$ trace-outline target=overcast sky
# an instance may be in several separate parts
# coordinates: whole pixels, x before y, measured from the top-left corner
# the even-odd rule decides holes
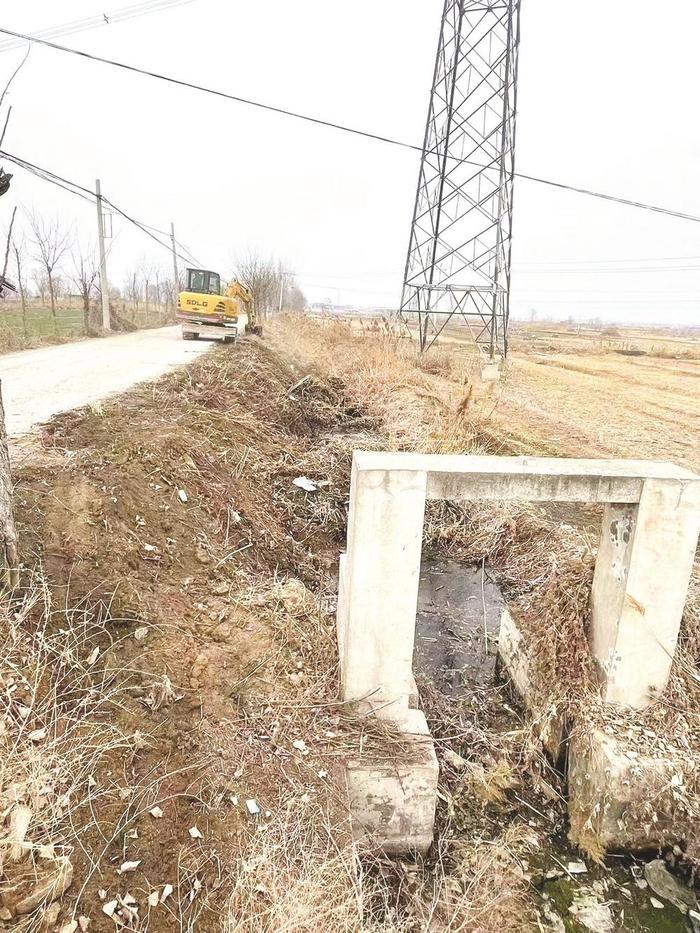
[[[178,236],[204,265],[229,275],[236,255],[250,248],[282,257],[312,299],[394,307],[399,299],[420,155],[255,109],[35,46],[11,93],[13,112],[5,149],[90,188],[99,175],[105,193],[126,211],[163,230],[174,220]],[[700,215],[699,74],[696,44],[700,28],[698,0],[678,0],[666,10],[650,0],[525,0],[523,7],[517,163],[521,171]],[[233,93],[415,143],[422,141],[443,0],[356,0],[351,6],[332,0],[193,0],[179,7],[58,39],[63,44]],[[700,225],[520,182],[515,197],[514,313],[647,322],[700,323]],[[26,33],[124,7],[128,0],[4,0],[0,25]],[[13,200],[48,214],[60,214],[86,243],[94,236],[94,208],[17,169],[11,195],[2,199],[3,216]],[[139,262],[170,269],[169,254],[118,218],[110,258],[110,279],[118,285]],[[22,52],[0,53],[0,77],[10,75]]]

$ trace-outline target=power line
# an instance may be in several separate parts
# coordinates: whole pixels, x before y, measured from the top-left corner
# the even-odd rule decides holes
[[[335,122],[279,107],[187,81],[65,46],[43,39],[20,33],[0,27],[0,33],[25,41],[39,44],[57,51],[77,56],[129,72],[149,77],[175,85],[208,94],[263,110],[394,146],[422,153],[424,147]],[[516,171],[515,177],[561,190],[568,191],[619,204],[694,222],[700,223],[700,216],[679,211],[590,189]],[[480,163],[451,156],[452,161],[475,166],[481,169],[487,168]],[[498,171],[498,167],[491,167],[493,171]]]
[[[96,192],[81,185],[33,164],[4,150],[0,150],[0,156],[40,178],[94,205],[97,197]],[[169,252],[173,252],[171,245],[161,241],[151,230],[156,228],[152,228],[128,214],[108,198],[103,195],[101,201]],[[177,253],[178,258],[187,264],[191,261],[181,254]]]
[[[149,0],[140,3],[69,22],[35,31],[31,34],[33,39],[43,38],[49,39],[72,34],[110,25],[191,3],[194,0]],[[23,38],[0,43],[0,53],[22,47],[24,43]]]

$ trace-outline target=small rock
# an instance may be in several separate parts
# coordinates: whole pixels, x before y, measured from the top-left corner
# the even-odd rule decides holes
[[[228,594],[230,588],[228,582],[222,581],[216,585],[213,589],[213,594],[221,596]]]
[[[108,902],[103,905],[102,910],[107,916],[112,917],[116,911],[118,906],[118,900],[115,899]]]
[[[90,923],[90,919],[86,916],[78,916],[78,923],[81,933],[86,933],[89,927]]]
[[[573,915],[584,928],[592,933],[612,933],[615,929],[615,923],[610,905],[600,900],[594,891],[583,887],[574,896],[574,900],[568,911]]]
[[[149,632],[149,628],[147,626],[143,626],[135,629],[134,636],[135,640],[140,641],[144,640],[148,636]]]
[[[172,893],[174,889],[171,884],[165,884],[160,899],[162,904]]]
[[[59,933],[75,933],[79,926],[77,920],[71,920],[61,926]]]
[[[292,615],[296,614],[303,613],[314,608],[315,602],[314,597],[306,587],[302,581],[295,579],[291,579],[283,583],[277,585],[277,594],[285,609]]]
[[[58,903],[52,903],[43,913],[41,919],[41,929],[53,929],[57,923],[61,909],[61,905]],[[9,916],[4,918],[0,912],[0,919],[9,919]],[[10,913],[8,910],[8,916]]]
[[[141,864],[141,860],[135,860],[133,861],[127,861],[123,862],[117,873],[122,874],[135,871],[139,866]]]
[[[158,891],[152,891],[148,896],[148,902],[149,906],[154,907],[158,906],[160,898]]]
[[[149,814],[155,819],[159,819],[163,817],[163,812],[161,808],[156,806],[149,810]]]
[[[192,839],[202,839],[203,835],[196,825],[189,828],[189,834]]]
[[[184,504],[188,502],[188,496],[185,490],[181,489],[178,492],[178,497],[180,501]]]
[[[465,770],[469,763],[461,756],[450,749],[446,749],[442,756],[446,764],[458,771]]]
[[[205,548],[199,543],[196,548],[195,555],[196,560],[201,564],[205,565],[211,563],[211,558],[209,554]]]
[[[5,841],[6,844],[10,844],[9,860],[14,862],[19,860],[27,854],[28,848],[24,845],[27,832],[33,815],[33,811],[30,807],[20,804],[16,804],[11,811],[9,822],[9,836]]]
[[[252,816],[256,816],[260,814],[260,808],[256,800],[252,799],[246,799],[246,806],[248,813]]]
[[[567,869],[568,873],[572,875],[581,874],[585,874],[589,871],[585,863],[581,861],[572,861],[567,864]]]
[[[690,908],[695,908],[697,903],[693,893],[672,875],[668,870],[664,861],[659,858],[645,865],[645,877],[650,887],[658,897],[671,903],[684,913],[687,913]]]
[[[656,909],[664,909],[665,907],[664,903],[660,901],[652,896],[650,900],[651,905]]]

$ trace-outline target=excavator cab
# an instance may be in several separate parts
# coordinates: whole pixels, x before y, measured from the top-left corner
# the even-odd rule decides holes
[[[187,270],[187,278],[186,291],[190,293],[216,295],[221,295],[221,282],[220,275],[214,272],[189,268]]]
[[[182,336],[186,341],[203,337],[218,338],[226,342],[234,342],[238,336],[249,333],[261,335],[262,329],[256,318],[253,293],[238,281],[230,282],[222,293],[221,276],[213,271],[188,268],[186,272],[186,289],[178,295],[177,318],[182,325]]]

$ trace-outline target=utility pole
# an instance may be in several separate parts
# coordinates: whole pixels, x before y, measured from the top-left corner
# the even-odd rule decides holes
[[[177,258],[174,223],[171,221],[171,238],[174,276],[173,309],[174,311],[177,307],[178,296],[179,290],[179,276]]]
[[[100,267],[100,281],[102,312],[102,326],[105,331],[111,331],[111,324],[109,302],[109,289],[107,273],[106,257],[104,241],[104,224],[103,205],[100,180],[96,179],[96,185],[98,236]]]

